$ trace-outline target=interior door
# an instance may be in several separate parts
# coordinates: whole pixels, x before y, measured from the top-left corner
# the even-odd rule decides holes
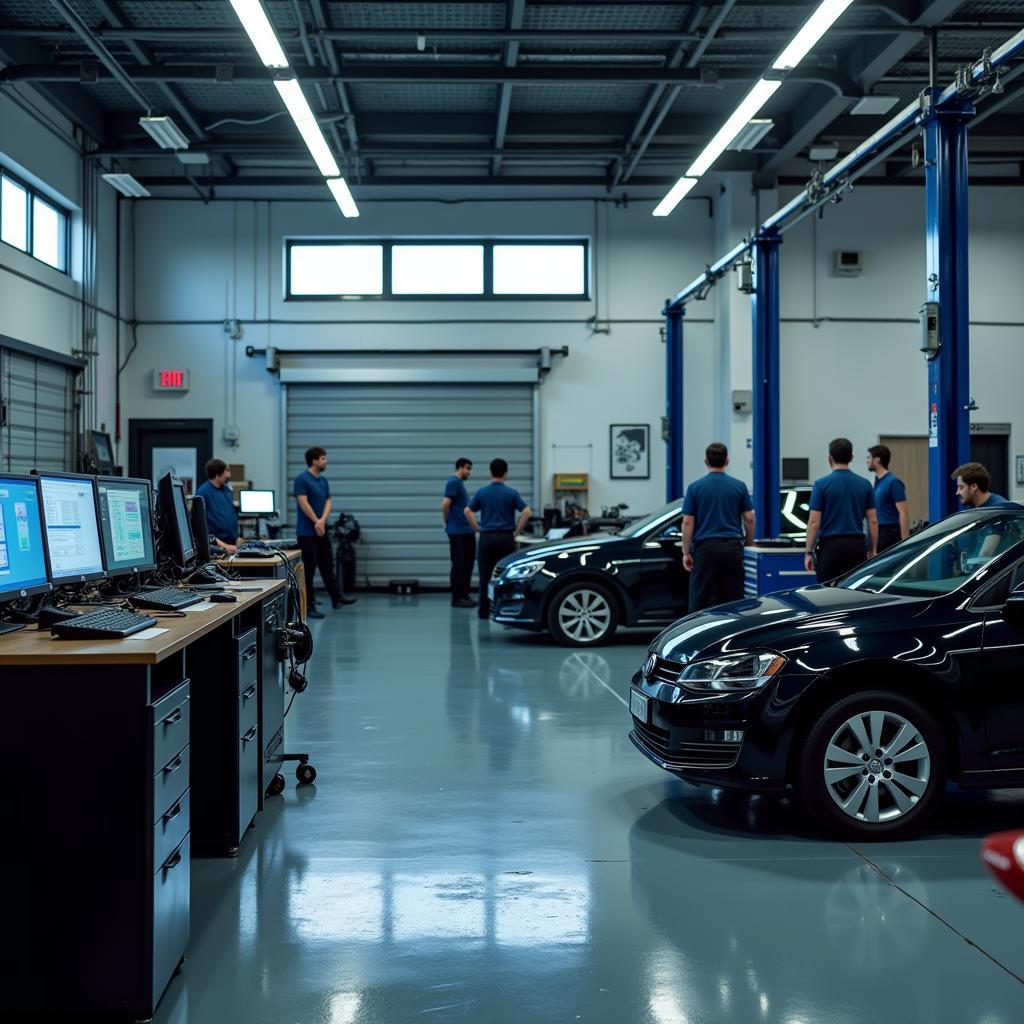
[[[155,420],[133,419],[129,421],[129,476],[153,480],[168,471],[182,480],[187,494],[192,494],[205,479],[205,464],[213,456],[213,421],[208,419]]]
[[[881,436],[878,442],[889,447],[892,453],[892,459],[889,468],[905,483],[907,493],[909,523],[928,519],[929,477],[928,466],[928,437],[900,436]]]
[[[970,438],[971,459],[984,465],[989,472],[991,480],[990,491],[1007,498],[1010,493],[1009,452],[1009,437],[1004,434],[972,434]]]
[[[645,539],[642,552],[641,618],[662,621],[670,621],[685,614],[687,609],[689,575],[683,570],[682,560],[681,516],[660,526]]]

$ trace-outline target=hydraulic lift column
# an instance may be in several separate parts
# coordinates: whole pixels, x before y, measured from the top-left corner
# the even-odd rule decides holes
[[[683,444],[684,438],[683,415],[683,324],[684,308],[681,304],[676,306],[667,303],[664,310],[665,318],[666,370],[666,396],[665,437],[667,444],[666,469],[666,501],[675,501],[683,496],[685,485],[683,477]]]
[[[779,422],[780,408],[779,267],[779,247],[782,238],[772,230],[756,235],[753,241],[754,268],[752,302],[753,326],[753,496],[757,538],[777,538],[781,531],[780,488],[780,467],[781,463]]]
[[[929,521],[936,522],[958,510],[959,504],[950,475],[957,466],[970,461],[969,414],[968,147],[967,126],[975,110],[969,101],[957,97],[938,106],[939,88],[925,91],[926,114],[923,120],[925,162],[927,277],[926,303],[922,310],[922,349],[928,354]]]

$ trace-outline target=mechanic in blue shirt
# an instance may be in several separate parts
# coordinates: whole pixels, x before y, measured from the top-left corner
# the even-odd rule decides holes
[[[847,438],[837,438],[830,442],[828,460],[833,472],[814,483],[809,505],[810,511],[805,548],[805,567],[808,572],[816,572],[818,582],[822,583],[847,573],[865,560],[865,541],[863,523],[866,518],[868,526],[868,558],[877,554],[878,530],[874,493],[868,481],[848,469],[853,456],[853,445]]]
[[[238,519],[234,504],[233,492],[229,485],[230,477],[230,469],[222,459],[213,458],[207,462],[205,468],[208,479],[196,490],[196,495],[204,499],[207,528],[212,546],[233,555],[238,549],[239,538]]]
[[[957,485],[956,491],[961,503],[965,509],[995,508],[1007,504],[1015,504],[1000,495],[990,492],[990,474],[986,467],[976,462],[970,462],[958,467],[951,476]]]
[[[476,493],[465,511],[465,518],[480,535],[478,551],[479,594],[478,617],[488,620],[490,613],[490,603],[488,595],[488,584],[498,560],[516,551],[515,534],[523,531],[533,512],[517,491],[507,485],[508,463],[503,458],[494,458],[490,464],[491,482]]]
[[[909,521],[907,495],[903,481],[890,471],[891,451],[886,445],[880,444],[868,448],[867,469],[875,475],[874,493],[878,525],[878,549],[879,553],[909,536]]]
[[[464,482],[471,476],[473,463],[467,458],[459,458],[455,463],[455,473],[446,482],[442,504],[442,515],[449,542],[451,563],[450,583],[453,607],[475,607],[477,603],[468,597],[476,551],[475,531],[465,516],[465,511],[469,501]]]
[[[356,600],[342,595],[335,579],[332,548],[327,526],[331,510],[330,486],[324,474],[327,463],[326,450],[319,446],[313,446],[305,452],[306,469],[295,478],[293,490],[297,506],[296,534],[302,557],[307,598],[307,617],[324,618],[323,613],[316,608],[314,585],[314,575],[317,567],[335,610]]]
[[[744,595],[744,575],[743,546],[753,544],[755,526],[753,508],[749,492],[744,483],[727,475],[728,453],[726,445],[716,442],[707,446],[705,456],[706,475],[690,484],[686,489],[683,503],[682,538],[683,568],[689,572],[689,611],[694,612],[712,605],[742,599]]]

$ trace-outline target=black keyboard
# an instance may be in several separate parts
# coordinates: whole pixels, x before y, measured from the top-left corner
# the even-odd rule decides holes
[[[116,609],[106,609],[84,614],[55,623],[51,627],[51,633],[59,639],[76,640],[124,638],[157,624],[155,619]]]
[[[265,545],[261,544],[251,546],[244,544],[239,547],[237,554],[239,557],[252,558],[270,558],[277,557],[277,551],[269,548]]]
[[[205,598],[190,591],[174,587],[165,587],[151,590],[145,590],[128,598],[132,604],[139,608],[164,611],[170,611],[182,609],[200,603]]]

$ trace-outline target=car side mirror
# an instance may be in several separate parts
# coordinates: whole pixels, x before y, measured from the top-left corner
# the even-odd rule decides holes
[[[662,541],[674,542],[680,540],[682,535],[680,528],[677,526],[668,526],[659,536],[659,540]]]
[[[1017,592],[1011,594],[1004,606],[1001,614],[1003,619],[1009,624],[1016,627],[1024,628],[1024,592]]]

